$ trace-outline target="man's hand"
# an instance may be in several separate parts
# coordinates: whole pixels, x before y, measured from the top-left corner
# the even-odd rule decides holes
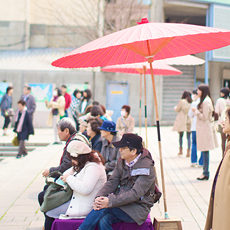
[[[94,206],[94,210],[99,210],[104,208],[108,208],[109,202],[109,198],[107,197],[98,197],[95,199]]]
[[[43,177],[47,177],[48,176],[50,172],[49,173],[49,169],[45,169],[42,174]]]
[[[60,180],[61,178],[63,182],[66,183],[66,180],[69,175],[70,174],[66,174],[60,177]]]

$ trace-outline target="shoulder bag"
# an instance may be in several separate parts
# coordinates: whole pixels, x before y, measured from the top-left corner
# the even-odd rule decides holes
[[[59,174],[61,177],[62,173],[55,171],[56,172],[51,172],[46,178],[46,184],[49,185],[49,186],[45,192],[44,196],[44,200],[40,208],[41,212],[45,212],[44,213],[57,207],[65,203],[71,199],[73,191],[67,183],[65,184],[57,183],[57,181],[55,182],[49,182],[48,179],[49,178],[54,174]]]

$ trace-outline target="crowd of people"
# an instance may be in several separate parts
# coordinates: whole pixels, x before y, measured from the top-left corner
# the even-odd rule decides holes
[[[154,203],[155,189],[155,179],[154,162],[149,151],[143,147],[142,138],[133,132],[135,124],[134,118],[130,114],[130,106],[124,105],[121,109],[121,115],[116,122],[112,121],[112,111],[107,111],[104,106],[91,98],[91,92],[88,88],[82,92],[76,89],[72,97],[66,91],[67,87],[63,85],[59,88],[55,88],[52,99],[45,102],[47,108],[51,108],[46,125],[52,126],[54,131],[54,144],[58,144],[64,141],[65,145],[59,165],[44,170],[42,174],[45,177],[53,177],[55,181],[61,180],[63,184],[70,187],[73,192],[67,202],[59,203],[44,212],[45,219],[44,230],[50,230],[55,219],[62,219],[85,218],[84,222],[80,225],[79,230],[93,230],[97,225],[100,230],[112,230],[112,224],[123,221],[140,225],[145,221]],[[208,85],[201,84],[193,91],[184,91],[178,104],[174,108],[177,115],[173,128],[179,135],[179,156],[183,156],[183,135],[186,131],[187,146],[186,157],[191,157],[191,167],[203,167],[202,175],[196,180],[209,180],[209,151],[217,147],[217,130],[221,135],[223,158],[216,173],[211,194],[205,230],[218,229],[220,216],[223,222],[228,223],[229,219],[222,209],[227,203],[220,198],[230,199],[226,187],[224,191],[224,184],[228,183],[227,170],[229,166],[230,142],[229,136],[230,132],[230,109],[229,88],[225,87],[220,90],[220,97],[217,101],[215,107]],[[24,93],[18,102],[18,109],[15,114],[12,110],[12,100],[13,88],[9,86],[1,102],[1,112],[4,118],[3,135],[7,135],[7,128],[10,122],[10,117],[14,117],[15,124],[14,131],[17,135],[19,146],[17,159],[28,154],[24,143],[34,132],[32,121],[36,105],[34,97],[30,94],[31,90],[30,86],[25,86]],[[50,185],[45,185],[37,197],[42,210],[46,202],[46,195]],[[197,151],[201,152],[198,160],[198,156]]]
[[[197,167],[203,167],[203,172],[201,176],[196,178],[199,180],[209,180],[209,151],[217,147],[218,147],[217,136],[217,132],[219,132],[221,136],[221,140],[222,152],[224,155],[225,149],[227,136],[222,127],[224,121],[226,116],[226,110],[230,108],[230,104],[229,95],[230,91],[228,87],[225,87],[220,90],[220,97],[217,101],[215,107],[210,91],[209,86],[204,84],[200,84],[197,89],[193,90],[192,93],[188,91],[184,91],[178,105],[174,107],[174,111],[178,113],[173,127],[173,131],[177,131],[179,134],[179,151],[178,155],[183,155],[183,133],[186,132],[187,134],[187,152],[186,157],[191,157],[191,167],[199,166]],[[197,155],[197,151],[200,151],[200,156],[198,161]],[[192,146],[191,143],[191,136],[190,138],[192,132]]]

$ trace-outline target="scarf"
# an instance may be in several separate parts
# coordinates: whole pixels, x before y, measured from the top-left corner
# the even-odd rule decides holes
[[[19,122],[18,119],[19,113],[20,112],[18,109],[15,115],[15,122],[17,122],[18,120],[18,125],[17,126],[16,132],[18,133],[22,131],[23,121],[24,123],[25,116],[27,109],[26,105],[23,110],[21,112],[22,114],[19,120]]]
[[[58,101],[56,100],[60,97],[58,96],[54,96],[52,101],[55,101],[53,102]],[[53,108],[52,110],[52,114],[54,112],[55,108]]]

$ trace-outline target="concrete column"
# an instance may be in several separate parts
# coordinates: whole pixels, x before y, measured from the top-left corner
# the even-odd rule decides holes
[[[164,15],[163,4],[163,0],[152,0],[152,2],[150,10],[150,21],[159,22],[164,22]]]

